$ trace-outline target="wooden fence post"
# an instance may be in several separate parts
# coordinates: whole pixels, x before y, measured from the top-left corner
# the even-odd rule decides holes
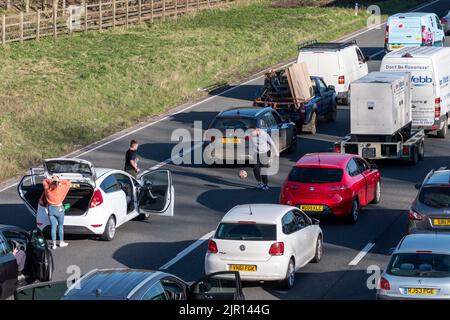
[[[66,13],[66,0],[62,0],[62,3],[63,15],[67,14]]]
[[[19,24],[20,38],[20,42],[23,42],[23,18],[24,20],[23,12],[21,11],[19,16],[20,18]]]
[[[126,1],[125,5],[126,11],[126,28],[128,28],[129,19],[128,14],[129,16],[129,0],[124,0]]]
[[[84,4],[84,31],[87,32],[88,28],[88,21],[87,23],[88,15],[88,7],[87,0]]]
[[[151,0],[151,23],[155,22],[154,21],[154,0]]]
[[[196,3],[197,7],[197,10],[199,10],[200,4],[200,0],[197,0],[197,5]]]
[[[99,5],[99,27],[101,31],[102,28],[102,0],[100,0]]]
[[[174,0],[175,4],[174,3],[175,18],[173,19],[177,20],[178,14],[178,0]]]
[[[163,21],[165,21],[166,9],[166,4],[165,0],[163,0]]]
[[[5,45],[6,43],[6,17],[4,13],[2,16],[2,45]]]
[[[189,0],[186,0],[186,14],[189,10]]]
[[[11,6],[11,0],[6,0],[6,9],[9,10]]]
[[[57,7],[55,6],[53,6],[53,33],[54,37],[57,37]]]
[[[142,9],[142,0],[138,0],[138,22],[141,23]]]
[[[209,7],[210,9],[211,5],[210,0],[207,0],[208,9]]]
[[[28,13],[29,11],[30,4],[30,0],[25,0],[25,12]]]
[[[112,16],[113,20],[113,28],[115,28],[116,20],[116,0],[112,0],[112,4],[113,8],[112,7],[113,18]]]
[[[41,12],[40,8],[37,12],[36,21],[36,40],[39,41],[40,35],[40,18]]]

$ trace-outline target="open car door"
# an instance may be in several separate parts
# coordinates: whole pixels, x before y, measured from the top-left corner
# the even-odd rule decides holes
[[[14,299],[17,300],[61,300],[67,290],[67,281],[56,281],[54,282],[46,282],[34,284],[29,285],[17,288],[14,294]]]
[[[53,256],[51,250],[50,250],[43,234],[39,229],[36,228],[31,231],[30,237],[30,241],[27,249],[26,270],[31,280],[36,280],[42,282],[47,282],[52,280],[52,276],[54,269],[54,265]]]
[[[157,170],[153,171],[146,171],[138,176],[141,185],[138,194],[138,199],[139,213],[144,214],[155,214],[165,216],[174,216],[174,190],[171,173],[169,170]]]
[[[194,300],[245,300],[245,298],[242,289],[242,284],[240,278],[239,272],[231,271],[224,272],[217,272],[203,278],[190,286],[190,290],[189,299]]]

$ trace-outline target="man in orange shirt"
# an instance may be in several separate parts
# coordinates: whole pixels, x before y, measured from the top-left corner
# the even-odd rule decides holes
[[[60,241],[59,247],[64,247],[68,245],[68,243],[64,242],[64,220],[65,210],[63,204],[65,198],[71,187],[71,182],[62,178],[61,180],[56,176],[51,179],[45,179],[43,183],[44,189],[44,194],[46,198],[49,217],[51,223],[51,227],[52,249],[56,249],[56,230],[58,226],[59,239]]]

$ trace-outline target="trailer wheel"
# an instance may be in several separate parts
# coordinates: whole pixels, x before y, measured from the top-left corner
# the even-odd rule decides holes
[[[411,160],[408,161],[408,164],[412,166],[416,165],[419,161],[419,152],[417,147],[413,147],[411,150],[412,152],[412,156]]]
[[[419,161],[422,161],[424,158],[425,154],[424,145],[423,141],[422,141],[419,146],[419,156],[418,154]]]

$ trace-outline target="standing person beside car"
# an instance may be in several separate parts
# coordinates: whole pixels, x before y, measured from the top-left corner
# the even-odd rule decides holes
[[[136,140],[131,140],[130,145],[130,147],[127,151],[125,157],[125,162],[124,171],[125,171],[131,175],[136,178],[137,174],[140,171],[137,165],[138,160],[137,156],[138,144]]]
[[[69,244],[64,241],[64,223],[65,209],[63,205],[63,202],[67,195],[71,187],[71,181],[63,179],[59,179],[59,177],[55,176],[51,179],[46,179],[43,181],[44,193],[47,203],[48,213],[51,224],[52,249],[56,249],[56,230],[58,227],[59,241],[59,247],[65,247]]]

